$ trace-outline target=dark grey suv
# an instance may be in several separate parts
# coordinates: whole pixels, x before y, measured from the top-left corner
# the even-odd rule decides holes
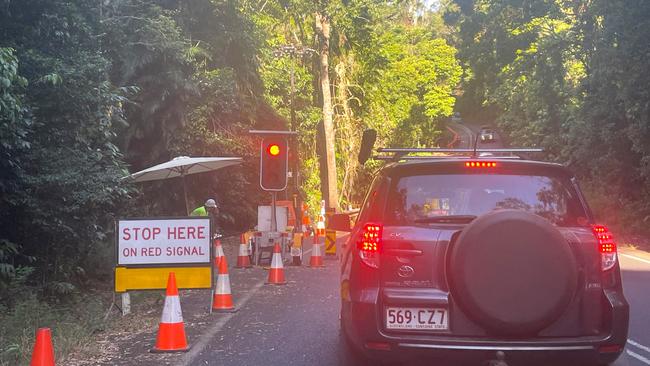
[[[380,170],[373,182],[343,250],[341,274],[341,328],[346,341],[358,352],[374,360],[403,360],[407,357],[454,360],[459,365],[463,359],[486,362],[504,357],[508,363],[528,365],[538,358],[544,365],[577,364],[603,365],[613,362],[622,351],[627,339],[629,308],[623,293],[615,243],[605,227],[596,224],[573,175],[562,165],[515,159],[458,157],[436,158],[417,157],[387,164]],[[335,215],[331,224],[338,230],[346,230],[345,216]]]

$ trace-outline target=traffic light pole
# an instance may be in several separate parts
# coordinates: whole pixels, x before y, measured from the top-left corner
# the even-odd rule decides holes
[[[276,210],[277,192],[273,191],[272,193],[271,191],[272,199],[272,208],[271,206],[272,211],[271,216],[271,232],[277,232],[277,223]]]

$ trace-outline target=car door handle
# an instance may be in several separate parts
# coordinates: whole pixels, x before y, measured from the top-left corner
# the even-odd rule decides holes
[[[418,249],[387,249],[386,252],[387,256],[388,255],[403,257],[408,257],[419,256],[423,255],[423,251]]]

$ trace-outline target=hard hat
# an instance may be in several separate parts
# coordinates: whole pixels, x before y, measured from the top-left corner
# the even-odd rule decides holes
[[[204,206],[207,207],[217,208],[218,207],[214,199],[209,199],[205,202]]]

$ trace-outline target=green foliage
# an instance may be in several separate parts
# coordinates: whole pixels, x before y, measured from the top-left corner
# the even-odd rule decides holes
[[[79,271],[97,246],[108,245],[113,215],[129,196],[129,188],[124,186],[120,179],[125,173],[119,150],[113,143],[115,136],[113,122],[123,119],[122,107],[128,96],[129,89],[114,86],[105,79],[110,63],[102,56],[94,35],[98,20],[94,16],[94,8],[84,3],[27,1],[7,3],[0,14],[1,31],[16,53],[2,51],[3,88],[2,128],[13,132],[7,135],[11,142],[3,143],[3,155],[9,155],[7,174],[2,176],[3,202],[1,231],[2,254],[0,261],[16,268],[32,265],[36,270],[31,281],[41,278],[44,285],[51,281],[50,294],[67,293],[83,281],[86,271]],[[0,280],[5,290],[16,280],[10,269]],[[3,108],[8,101],[12,108]]]
[[[360,203],[370,172],[357,165],[356,158],[362,130],[369,127],[379,129],[381,145],[436,145],[440,135],[439,121],[452,113],[454,102],[453,92],[461,76],[461,69],[455,57],[455,49],[440,37],[449,31],[442,23],[441,12],[423,9],[422,4],[408,2],[386,3],[360,0],[338,2],[314,3],[296,1],[288,3],[264,2],[264,13],[251,4],[253,17],[262,29],[268,42],[262,50],[261,69],[266,88],[265,98],[286,118],[290,117],[290,71],[294,70],[296,81],[294,105],[300,138],[301,158],[304,179],[302,189],[307,201],[318,206],[320,201],[315,127],[320,118],[318,111],[322,104],[317,86],[319,79],[317,57],[308,51],[298,57],[280,56],[273,52],[283,45],[290,44],[303,48],[319,49],[313,32],[314,26],[313,14],[317,11],[329,15],[332,26],[330,65],[337,143],[337,159],[340,201],[343,206]]]
[[[647,2],[630,0],[521,2],[513,0],[483,1],[455,0],[455,7],[449,7],[446,18],[448,22],[458,28],[459,57],[472,68],[464,82],[464,93],[461,104],[465,116],[493,116],[514,144],[545,147],[547,159],[569,163],[581,176],[593,197],[598,215],[612,224],[624,226],[628,230],[647,231],[647,222],[650,218],[650,169],[650,136],[648,116],[648,65],[647,61],[650,7]]]
[[[427,34],[416,30],[398,29],[383,35],[381,44],[387,63],[384,69],[378,69],[379,77],[377,84],[370,86],[371,119],[373,127],[379,127],[380,136],[386,138],[390,135],[389,144],[399,146],[415,145],[422,146],[435,146],[441,131],[436,122],[452,113],[455,100],[451,93],[460,79],[461,69],[455,58],[455,50],[442,39],[429,39]]]
[[[22,172],[20,156],[31,147],[27,137],[31,127],[31,120],[25,117],[27,110],[22,104],[20,92],[27,84],[26,79],[18,75],[18,61],[15,56],[14,50],[9,48],[0,48],[0,182],[0,201],[3,207],[8,207],[16,202],[18,196],[14,193],[19,186],[17,182]],[[0,295],[5,294],[7,285],[13,281],[16,270],[14,263],[14,259],[21,254],[21,247],[16,243],[3,235],[0,238]],[[0,221],[5,222],[10,219],[10,213],[3,209],[0,213]]]

